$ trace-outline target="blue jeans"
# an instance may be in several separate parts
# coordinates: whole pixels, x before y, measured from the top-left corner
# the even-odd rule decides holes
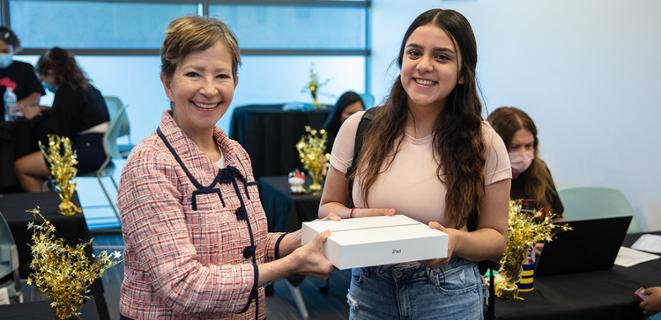
[[[392,265],[353,269],[351,283],[347,297],[350,310],[350,319],[357,320],[419,319],[472,319],[477,320],[483,318],[483,305],[484,297],[482,281],[476,263],[454,257],[448,265],[433,269],[420,265]]]

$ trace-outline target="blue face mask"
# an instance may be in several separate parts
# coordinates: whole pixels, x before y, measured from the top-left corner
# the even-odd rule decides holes
[[[42,85],[45,89],[54,94],[56,91],[56,89],[52,86],[44,81],[42,81]]]
[[[13,54],[9,53],[10,54],[0,54],[0,68],[3,69],[8,67],[12,64],[13,60]]]

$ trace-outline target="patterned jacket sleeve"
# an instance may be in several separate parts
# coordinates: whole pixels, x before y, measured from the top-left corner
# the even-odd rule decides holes
[[[189,238],[183,209],[179,201],[180,195],[176,186],[179,182],[174,167],[174,163],[157,150],[149,150],[145,148],[139,150],[131,156],[122,175],[118,204],[121,212],[122,228],[127,246],[130,245],[135,253],[135,260],[147,274],[152,287],[160,297],[165,305],[176,313],[195,313],[202,312],[225,313],[238,313],[247,305],[253,284],[256,280],[254,267],[251,263],[233,264],[203,265],[198,261],[196,251]],[[133,294],[139,295],[140,291]]]
[[[282,258],[283,256],[280,255],[280,244],[286,233],[277,232],[279,233],[268,233],[267,244],[266,258],[265,262],[268,262]]]

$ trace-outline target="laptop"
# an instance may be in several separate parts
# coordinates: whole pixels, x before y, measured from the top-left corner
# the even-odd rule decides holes
[[[566,222],[573,230],[568,231],[559,231],[553,240],[545,245],[536,267],[535,276],[544,276],[603,270],[611,269],[624,239],[629,225],[633,216],[623,216],[606,218]]]

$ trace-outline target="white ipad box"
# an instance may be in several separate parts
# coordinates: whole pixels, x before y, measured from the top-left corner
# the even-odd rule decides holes
[[[442,258],[447,257],[448,235],[443,232],[403,215],[368,217],[345,219],[340,221],[320,220],[302,223],[302,244],[306,244],[318,234],[330,229],[332,233],[325,245],[325,256],[339,269],[343,269],[401,263],[422,260]]]

